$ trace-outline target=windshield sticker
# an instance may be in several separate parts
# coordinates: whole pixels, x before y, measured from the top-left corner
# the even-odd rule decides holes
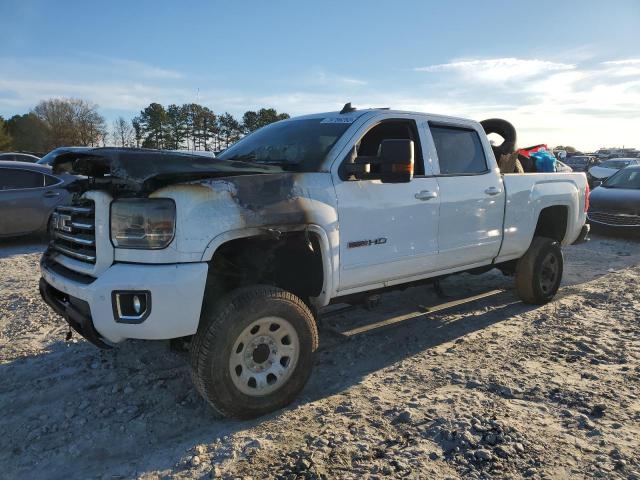
[[[328,117],[323,119],[320,123],[323,124],[331,123],[334,124],[349,124],[354,122],[356,118],[354,117]]]

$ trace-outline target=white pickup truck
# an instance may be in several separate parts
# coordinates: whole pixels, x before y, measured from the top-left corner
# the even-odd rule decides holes
[[[457,272],[496,268],[513,277],[521,300],[538,305],[552,300],[559,286],[563,270],[562,247],[584,239],[589,186],[583,173],[501,174],[486,134],[479,122],[445,116],[380,109],[355,110],[347,107],[340,112],[309,115],[274,123],[247,136],[214,159],[140,149],[97,148],[89,151],[64,153],[54,160],[54,169],[84,176],[72,185],[75,203],[55,211],[53,238],[41,261],[40,290],[45,301],[78,332],[104,349],[127,339],[171,339],[188,336],[194,384],[214,409],[226,416],[253,417],[282,407],[293,400],[309,378],[318,341],[316,322],[319,309],[331,303],[352,302],[382,290],[437,279]]]

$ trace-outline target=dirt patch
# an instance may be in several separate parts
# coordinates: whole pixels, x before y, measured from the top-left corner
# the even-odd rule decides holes
[[[497,273],[451,277],[443,282],[445,293],[457,296],[495,290],[507,290],[464,305],[385,326],[369,328],[402,314],[443,301],[425,286],[383,296],[380,306],[372,311],[356,308],[326,315],[314,375],[297,403],[282,411],[250,422],[215,419],[192,387],[184,356],[169,351],[165,342],[128,341],[112,351],[102,352],[77,337],[65,342],[66,326],[39,300],[37,288],[40,244],[20,242],[0,243],[0,463],[5,478],[292,478],[640,478],[640,295],[640,243],[636,240],[594,236],[590,243],[565,249],[566,277],[557,301],[537,309],[516,301],[509,279]],[[364,332],[347,337],[335,332]]]

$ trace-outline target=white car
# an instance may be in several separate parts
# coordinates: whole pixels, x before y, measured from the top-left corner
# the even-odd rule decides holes
[[[0,161],[16,161],[34,163],[39,162],[37,161],[41,158],[36,156],[29,154],[18,152],[4,152],[0,154]]]
[[[600,185],[608,178],[619,170],[630,165],[636,165],[640,164],[640,159],[634,158],[617,158],[604,161],[596,166],[590,168],[587,173],[587,177],[590,187],[594,188]]]
[[[557,160],[556,163],[556,172],[561,173],[569,173],[573,172],[573,170],[570,166],[565,163],[561,161]]]
[[[425,282],[458,272],[497,269],[515,277],[516,292],[525,303],[548,303],[558,291],[563,271],[562,247],[584,239],[588,188],[584,173],[501,174],[483,126],[476,121],[446,116],[381,109],[355,110],[348,105],[341,111],[282,120],[251,133],[219,155],[214,163],[206,158],[166,152],[95,149],[89,152],[69,153],[54,161],[55,168],[87,176],[75,184],[76,204],[65,209],[54,238],[41,263],[40,290],[45,301],[76,330],[101,348],[109,348],[126,339],[170,339],[190,336],[191,364],[195,386],[214,409],[227,416],[252,417],[283,407],[294,399],[309,378],[318,342],[316,320],[321,308],[335,302],[357,302],[377,291]]]

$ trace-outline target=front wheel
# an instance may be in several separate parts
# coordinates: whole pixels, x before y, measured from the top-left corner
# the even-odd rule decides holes
[[[563,257],[559,242],[548,237],[535,237],[524,256],[518,260],[515,273],[517,294],[523,302],[530,304],[545,304],[552,300],[559,288],[563,272]]]
[[[212,407],[221,415],[242,418],[251,418],[282,408],[294,400],[306,383],[312,370],[314,353],[318,346],[318,334],[313,315],[304,302],[294,295],[278,288],[267,286],[253,286],[239,289],[230,293],[226,298],[214,304],[206,300],[199,330],[195,335],[190,354],[193,380],[196,387]]]

